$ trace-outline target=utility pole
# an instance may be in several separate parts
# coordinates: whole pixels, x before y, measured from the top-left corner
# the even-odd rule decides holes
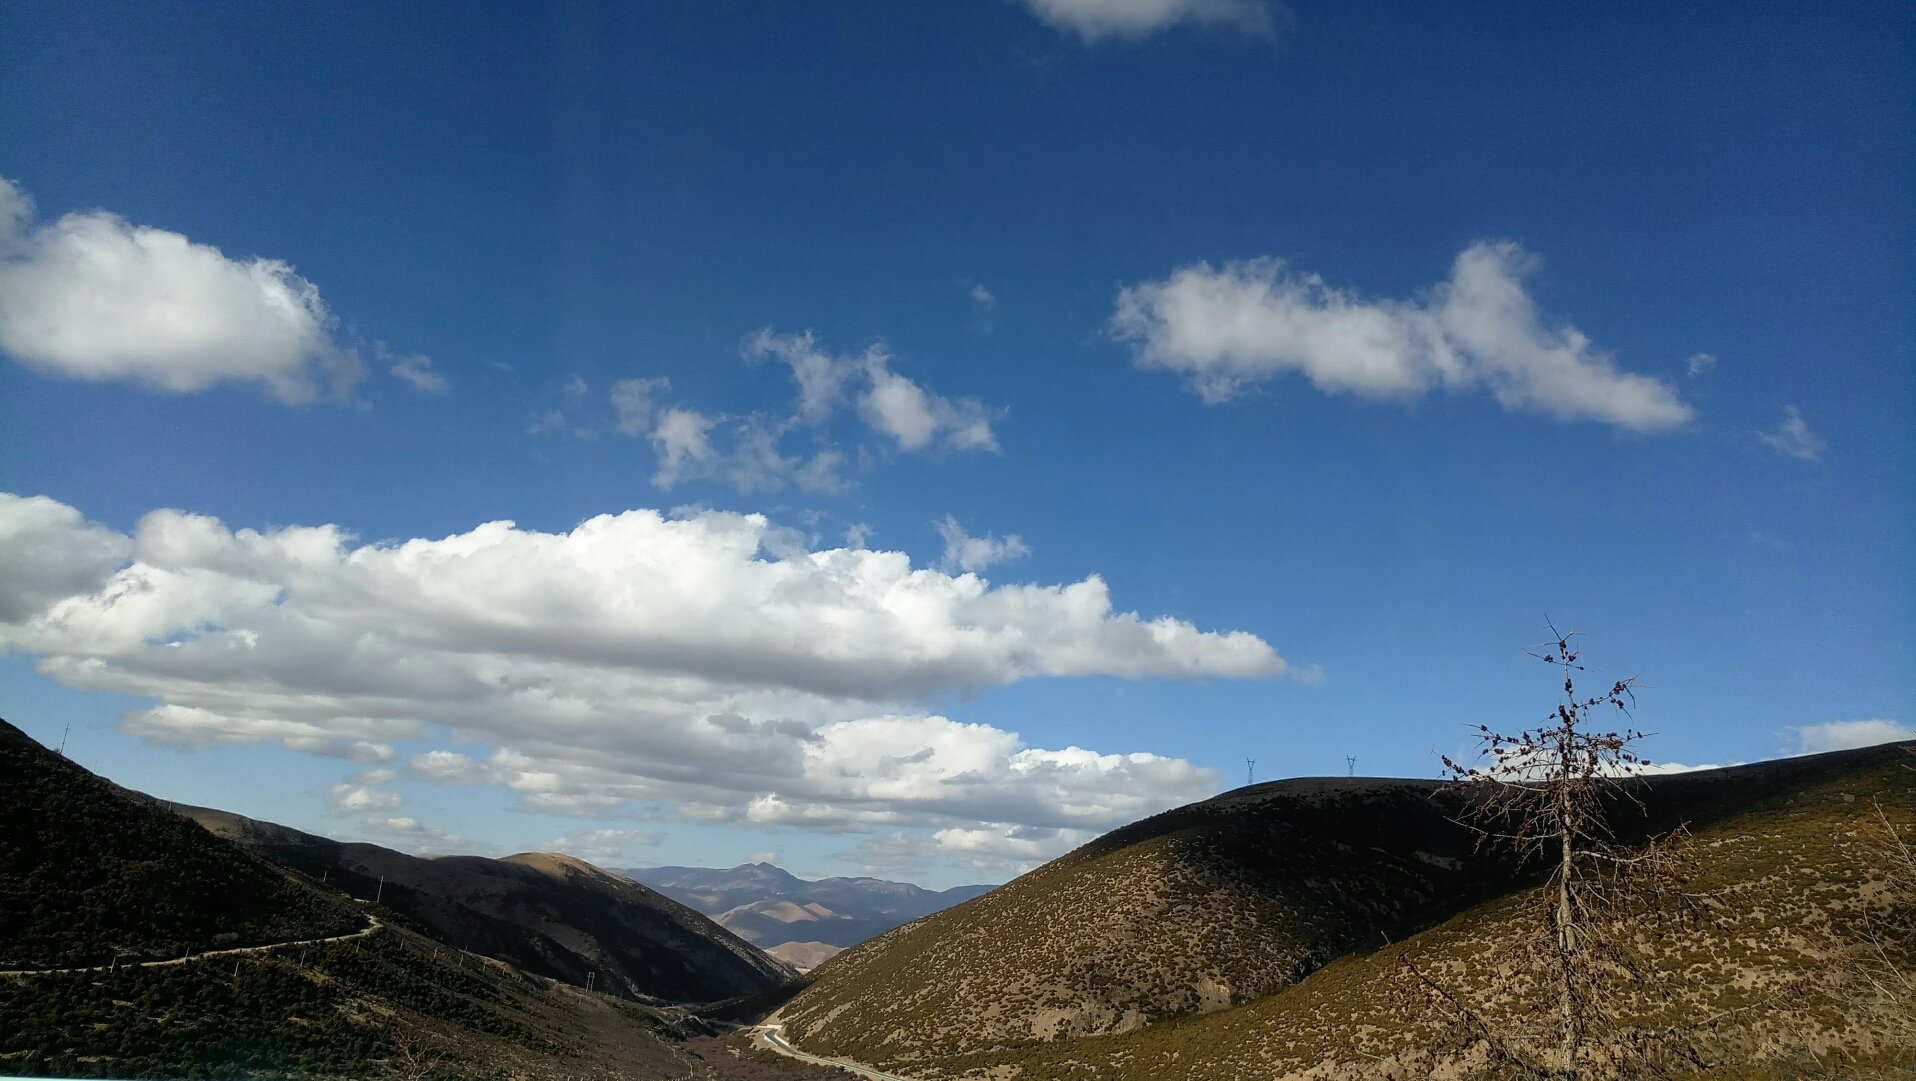
[[[64,748],[71,728],[71,721],[68,721],[63,729],[62,736],[58,747],[56,753],[65,758]]]
[[[596,971],[588,972],[586,980],[586,989],[590,992],[594,989],[594,985],[596,978]]]
[[[381,875],[374,903],[375,905],[379,904],[383,896],[384,875]]]
[[[1246,782],[1247,786],[1253,783],[1255,760],[1251,758],[1246,758],[1247,774],[1247,778]]]
[[[1347,767],[1347,776],[1354,776],[1354,768],[1357,758],[1353,755],[1346,755]]]

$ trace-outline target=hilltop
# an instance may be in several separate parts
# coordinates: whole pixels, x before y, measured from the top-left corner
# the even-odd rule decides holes
[[[979,899],[894,931],[832,959],[778,1015],[794,1043],[814,1053],[842,1055],[921,1078],[1166,1078],[1381,1077],[1388,1062],[1417,1077],[1436,1036],[1406,1012],[1399,957],[1481,984],[1491,969],[1484,963],[1535,875],[1477,856],[1468,833],[1452,822],[1456,800],[1428,782],[1305,778],[1244,788],[1122,828]],[[1843,928],[1873,897],[1868,817],[1877,802],[1903,827],[1916,827],[1916,795],[1904,750],[1890,746],[1635,782],[1643,809],[1618,816],[1626,836],[1690,821],[1703,857],[1699,886],[1723,895],[1723,921],[1707,934],[1672,942],[1668,964],[1689,969],[1694,1017],[1736,1009],[1718,1044],[1779,1062],[1813,1047],[1882,1056],[1841,1010],[1765,1013],[1751,988],[1794,986],[1820,969],[1817,950],[1797,928]]]
[[[701,914],[641,884],[566,855],[528,852],[499,859],[476,856],[415,857],[371,844],[341,842],[222,811],[181,806],[176,809],[211,832],[314,879],[323,878],[358,897],[373,897],[383,875],[382,902],[450,945],[504,960],[534,973],[581,985],[595,972],[595,988],[644,999],[693,1002],[752,995],[777,986],[790,977],[791,970]]]

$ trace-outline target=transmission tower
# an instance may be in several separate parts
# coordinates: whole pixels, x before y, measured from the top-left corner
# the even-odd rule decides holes
[[[1347,769],[1347,776],[1354,777],[1354,767],[1357,760],[1356,756],[1352,755],[1346,755]]]
[[[1255,760],[1250,758],[1246,758],[1247,778],[1246,782],[1247,786],[1251,785],[1254,780],[1254,774]]]

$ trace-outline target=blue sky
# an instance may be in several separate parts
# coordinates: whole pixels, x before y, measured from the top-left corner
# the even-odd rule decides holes
[[[1914,717],[1916,286],[1916,23],[1905,4],[1500,8],[1198,0],[1034,0],[957,5],[331,6],[14,5],[0,48],[0,481],[0,700],[6,717],[123,784],[325,832],[419,849],[564,847],[611,864],[728,864],[767,852],[803,874],[867,871],[939,884],[999,877],[1124,820],[1258,777],[1343,772],[1429,776],[1474,723],[1524,724],[1550,707],[1551,673],[1522,655],[1550,617],[1581,630],[1600,674],[1641,674],[1649,755],[1687,765],[1748,760],[1907,733]]]

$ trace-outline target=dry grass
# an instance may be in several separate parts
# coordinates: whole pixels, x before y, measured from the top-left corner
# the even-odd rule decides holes
[[[1026,898],[1009,888],[844,955],[782,1013],[799,1042],[926,1078],[1268,1081],[1273,1078],[1370,1079],[1487,1076],[1482,1048],[1463,1044],[1442,1016],[1419,1008],[1404,984],[1401,956],[1444,978],[1499,1027],[1529,1024],[1534,976],[1485,963],[1533,908],[1519,890],[1473,906],[1399,942],[1353,941],[1351,910],[1375,919],[1393,912],[1373,895],[1336,918],[1325,910],[1352,901],[1363,882],[1384,880],[1396,866],[1341,832],[1349,869],[1335,875],[1321,838],[1267,833],[1270,848],[1234,853],[1268,870],[1227,873],[1232,848],[1189,848],[1232,829],[1174,818],[1168,830],[1138,830],[1031,875]],[[1914,1052],[1883,1013],[1866,1010],[1821,975],[1881,923],[1885,874],[1875,807],[1903,837],[1916,828],[1916,791],[1894,748],[1658,782],[1645,830],[1677,817],[1698,819],[1696,890],[1715,899],[1712,918],[1684,934],[1662,934],[1647,924],[1639,948],[1672,996],[1646,993],[1620,1010],[1619,1024],[1642,1031],[1678,1029],[1716,1077],[1898,1076]],[[1394,909],[1399,920],[1442,906],[1442,889],[1429,889]],[[1415,829],[1399,815],[1345,816],[1399,833]],[[1320,966],[1297,961],[1351,942]],[[1207,1010],[1206,987],[1233,1008]],[[1095,970],[1111,974],[1106,983],[1074,980]],[[1260,817],[1241,799],[1234,814]],[[1286,882],[1316,890],[1314,902]],[[1246,972],[1263,960],[1261,979]]]

